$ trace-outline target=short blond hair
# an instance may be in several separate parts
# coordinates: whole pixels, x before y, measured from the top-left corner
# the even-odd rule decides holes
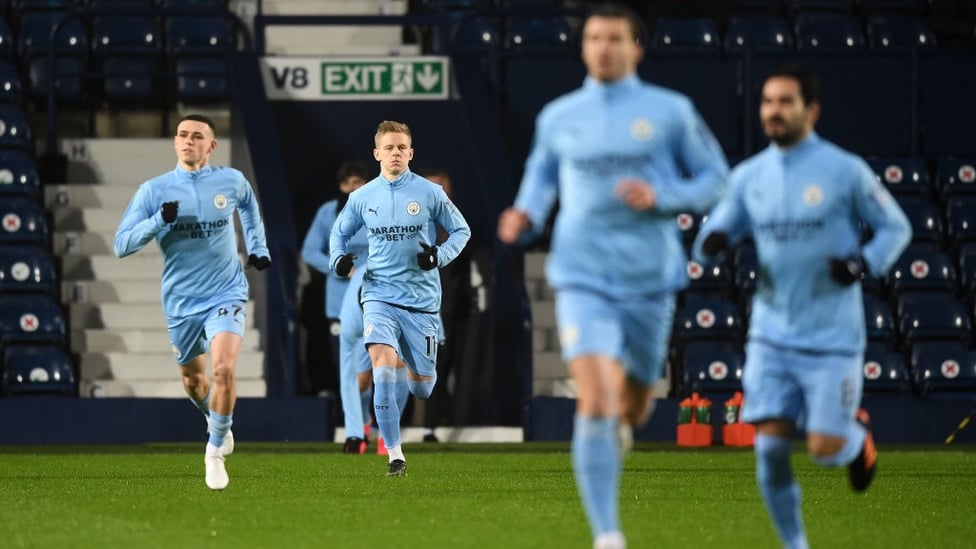
[[[410,129],[405,123],[395,121],[385,120],[378,125],[376,133],[374,137],[374,145],[378,147],[379,140],[385,133],[401,133],[407,135],[412,142],[412,137]]]

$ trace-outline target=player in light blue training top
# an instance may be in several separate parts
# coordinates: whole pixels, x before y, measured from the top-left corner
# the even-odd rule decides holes
[[[440,277],[434,269],[449,263],[459,254],[471,235],[467,222],[440,186],[411,172],[408,165],[413,155],[410,128],[401,122],[384,121],[376,128],[374,157],[380,164],[380,175],[352,194],[334,226],[330,241],[331,266],[341,276],[348,276],[357,257],[348,249],[349,240],[364,226],[367,232],[368,250],[361,299],[364,310],[364,341],[372,361],[374,389],[374,413],[389,456],[388,476],[406,475],[406,465],[400,442],[398,386],[406,385],[418,399],[428,399],[436,380],[436,362],[441,294]],[[447,232],[448,240],[438,245],[434,242],[437,224]]]
[[[340,210],[346,205],[348,194],[364,185],[369,175],[369,168],[361,161],[351,160],[342,163],[338,171],[337,177],[340,194],[338,198],[326,202],[318,210],[307,232],[302,247],[302,260],[326,276],[325,297],[325,315],[329,329],[332,361],[339,373],[340,396],[353,391],[357,385],[356,378],[343,378],[344,370],[341,363],[340,340],[341,324],[340,313],[350,280],[339,276],[331,269],[329,257],[329,239],[331,231]],[[366,260],[367,243],[365,231],[361,230],[349,240],[348,251],[358,257],[355,266],[362,266]],[[361,453],[365,451],[365,439],[347,431],[344,453]],[[312,365],[309,372],[313,387],[321,388],[324,368]],[[358,397],[353,403],[342,399],[343,411],[348,421],[350,414],[357,416],[360,403]]]
[[[233,437],[230,431],[235,400],[234,372],[243,337],[248,286],[237,251],[238,244],[234,224],[234,211],[238,211],[249,256],[246,265],[264,271],[271,263],[258,204],[250,184],[239,171],[231,168],[209,166],[209,159],[217,145],[212,121],[203,115],[190,115],[180,120],[174,142],[178,163],[174,170],[143,183],[130,202],[115,234],[114,249],[118,257],[130,256],[155,238],[163,254],[162,297],[169,335],[176,360],[181,367],[184,387],[193,402],[207,416],[210,434],[205,453],[206,485],[214,490],[222,490],[229,484],[223,457],[233,452]],[[214,378],[212,385],[206,373],[206,353],[209,348]]]
[[[616,436],[629,439],[630,427],[644,424],[650,415],[653,387],[663,370],[673,318],[676,292],[687,284],[686,258],[674,219],[679,212],[704,212],[714,204],[725,189],[728,167],[720,148],[688,98],[680,94],[639,80],[635,71],[643,52],[639,40],[641,21],[630,9],[608,5],[592,12],[583,26],[582,56],[588,75],[582,87],[549,103],[538,116],[533,145],[514,206],[501,213],[497,232],[502,243],[518,243],[523,235],[541,231],[558,194],[559,204],[546,271],[548,280],[556,293],[556,311],[563,357],[577,386],[577,405],[572,447],[573,467],[596,547],[616,548],[626,545],[619,523],[618,499],[621,458]]]
[[[758,486],[783,545],[790,548],[808,548],[802,519],[799,487],[790,470],[790,446],[795,429],[806,429],[807,450],[818,464],[831,467],[848,466],[850,482],[856,491],[866,491],[876,470],[876,452],[866,411],[858,409],[862,393],[865,326],[860,279],[863,274],[883,277],[911,240],[911,227],[905,215],[863,160],[820,138],[812,129],[820,113],[818,80],[803,68],[787,66],[770,74],[763,86],[759,117],[771,145],[735,168],[729,193],[707,218],[695,242],[695,254],[701,262],[711,260],[747,236],[754,240],[759,262],[757,289],[753,299],[743,383],[745,398],[743,419],[757,425],[755,445]],[[863,245],[860,241],[862,221],[873,229],[873,237]]]

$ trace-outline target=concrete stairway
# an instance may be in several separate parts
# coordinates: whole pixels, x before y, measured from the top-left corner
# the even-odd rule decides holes
[[[45,189],[45,205],[51,213],[53,229],[53,251],[61,260],[62,300],[69,315],[71,350],[80,357],[81,393],[82,397],[160,397],[185,398],[180,379],[180,371],[173,357],[162,311],[160,292],[162,257],[157,245],[151,242],[136,254],[119,260],[113,253],[114,234],[125,208],[139,184],[151,177],[172,169],[176,162],[169,139],[74,140],[63,146],[73,159],[68,180],[79,181],[61,185],[48,185]],[[263,373],[263,354],[259,349],[259,332],[254,326],[254,304],[249,302],[247,308],[248,328],[237,366],[237,392],[241,397],[262,397],[267,393]],[[228,165],[229,147],[218,148],[212,160],[215,165]]]

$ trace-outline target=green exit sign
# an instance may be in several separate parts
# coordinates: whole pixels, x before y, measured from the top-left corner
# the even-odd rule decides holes
[[[267,97],[272,100],[310,100],[315,101],[358,100],[448,100],[450,93],[449,58],[442,56],[430,56],[367,58],[331,57],[285,57],[269,56],[262,58],[263,78]]]
[[[431,62],[393,62],[375,63],[367,62],[345,63],[327,63],[322,63],[322,94],[327,95],[335,94],[346,95],[350,94],[413,95],[440,97],[445,93],[446,89],[444,64]]]

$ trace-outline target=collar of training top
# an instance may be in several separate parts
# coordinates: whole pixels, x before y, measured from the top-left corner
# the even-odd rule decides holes
[[[584,81],[584,88],[591,93],[597,93],[600,97],[607,98],[612,98],[639,88],[640,81],[636,73],[631,73],[613,82],[602,82],[596,79],[591,76],[587,76]]]
[[[821,141],[818,135],[815,131],[811,131],[805,138],[792,146],[787,148],[781,148],[774,143],[770,143],[770,146],[777,155],[783,159],[790,159],[813,147]]]
[[[390,180],[388,179],[381,173],[379,177],[386,183],[392,187],[399,187],[403,185],[411,174],[411,172],[408,167],[401,175],[394,179]]]
[[[210,174],[213,169],[209,164],[195,171],[188,171],[179,164],[177,164],[175,171],[182,180],[194,181],[200,177]]]

